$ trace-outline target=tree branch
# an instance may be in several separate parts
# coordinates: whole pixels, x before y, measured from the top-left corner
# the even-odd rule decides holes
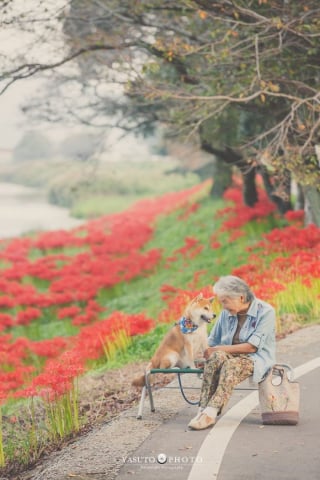
[[[18,80],[28,78],[40,72],[57,68],[69,62],[86,53],[91,52],[105,50],[123,50],[128,48],[137,46],[137,42],[125,42],[124,44],[118,45],[95,44],[84,47],[74,52],[62,59],[56,62],[50,64],[34,63],[27,63],[19,66],[12,70],[0,75],[0,83],[8,78],[8,82],[0,91],[0,95],[4,93],[11,84]]]

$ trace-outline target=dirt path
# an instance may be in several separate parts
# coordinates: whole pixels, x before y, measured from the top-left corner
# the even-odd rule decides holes
[[[124,457],[135,450],[146,438],[164,422],[174,416],[183,404],[180,393],[176,390],[171,390],[169,395],[167,389],[163,388],[155,391],[155,398],[157,411],[152,416],[147,414],[143,420],[137,420],[137,404],[121,413],[116,417],[97,426],[93,430],[77,439],[65,447],[59,452],[55,452],[45,458],[34,468],[21,474],[11,477],[17,480],[69,480],[73,478],[80,480],[110,480],[115,478],[118,471],[124,462]],[[149,405],[146,400],[145,411],[148,412]],[[171,387],[176,381],[170,383]]]

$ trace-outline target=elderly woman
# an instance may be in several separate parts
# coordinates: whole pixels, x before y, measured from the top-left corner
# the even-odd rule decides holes
[[[204,356],[206,360],[204,368],[203,381],[200,397],[199,411],[196,417],[191,420],[188,426],[196,431],[212,426],[215,422],[217,416],[228,401],[232,393],[234,386],[252,375],[255,382],[260,382],[266,373],[275,362],[275,312],[271,305],[255,297],[246,283],[241,279],[232,275],[222,277],[213,285],[213,290],[223,309],[208,339],[209,348],[205,351]]]

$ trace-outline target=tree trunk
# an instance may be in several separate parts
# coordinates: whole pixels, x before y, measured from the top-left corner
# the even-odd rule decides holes
[[[305,205],[305,201],[303,187],[299,184],[298,183],[296,189],[297,191],[295,207],[296,210],[304,210]]]
[[[279,181],[280,186],[275,187],[272,183],[269,173],[265,167],[260,167],[259,170],[263,179],[264,185],[269,198],[277,207],[280,213],[283,214],[292,209],[291,198],[291,173],[287,170],[282,172],[282,176],[278,175],[280,180]]]
[[[217,149],[203,140],[201,146],[203,150],[216,156],[217,168],[214,174],[214,183],[211,191],[213,196],[221,197],[226,188],[232,184],[232,166],[238,167],[243,177],[243,193],[244,203],[248,206],[253,206],[258,200],[258,195],[255,181],[256,171],[255,167],[252,167],[241,155],[230,148],[226,146],[225,150]],[[218,179],[216,176],[218,173]],[[219,180],[219,185],[217,184]],[[220,186],[220,181],[222,182]]]
[[[221,198],[226,189],[232,184],[232,168],[223,161],[217,158],[216,158],[213,165],[213,184],[210,193],[211,196],[215,198]]]
[[[258,199],[258,194],[255,181],[256,173],[256,168],[252,167],[247,173],[243,173],[243,196],[245,205],[252,207],[253,206],[257,203]]]
[[[303,186],[305,201],[305,223],[306,225],[310,224],[314,224],[320,227],[320,191],[316,187],[310,186]]]

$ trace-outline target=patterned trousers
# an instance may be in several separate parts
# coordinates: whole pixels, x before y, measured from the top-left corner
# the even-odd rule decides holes
[[[234,386],[241,382],[253,374],[254,365],[252,360],[249,356],[244,354],[238,355],[232,355],[222,351],[215,351],[206,362],[204,367],[203,380],[200,397],[200,407],[204,408],[207,406],[216,407],[219,413],[227,403],[232,393]]]

